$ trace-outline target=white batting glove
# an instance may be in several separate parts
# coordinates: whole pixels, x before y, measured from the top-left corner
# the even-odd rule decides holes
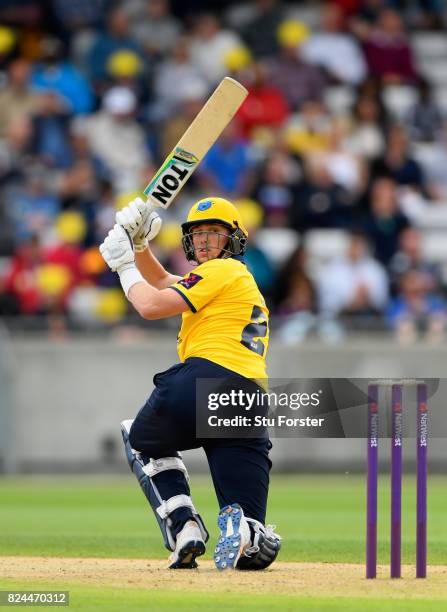
[[[116,222],[126,230],[132,239],[135,252],[142,252],[147,248],[148,242],[154,239],[160,231],[162,225],[162,221],[158,213],[152,210],[149,204],[140,198],[136,198],[120,211],[116,212]]]
[[[101,255],[111,270],[119,273],[124,269],[135,265],[135,258],[131,242],[125,230],[120,225],[116,224],[109,232],[107,236],[99,248]]]
[[[112,271],[116,271],[119,275],[121,284],[127,298],[130,289],[134,284],[145,281],[136,267],[134,253],[131,241],[123,227],[116,223],[112,230],[109,231],[108,235],[100,246],[99,249],[103,258]]]

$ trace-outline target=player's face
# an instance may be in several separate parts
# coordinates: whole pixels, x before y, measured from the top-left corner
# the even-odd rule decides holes
[[[220,254],[222,250],[226,246],[229,233],[228,229],[218,224],[213,224],[203,223],[192,228],[191,232],[193,236],[193,243],[197,260],[199,264],[211,259],[217,258]]]

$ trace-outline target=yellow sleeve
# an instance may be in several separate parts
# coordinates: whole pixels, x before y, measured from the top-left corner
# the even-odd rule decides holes
[[[169,287],[180,294],[194,313],[199,311],[236,278],[237,273],[233,267],[228,264],[228,260],[217,259],[213,259],[202,264],[196,267],[193,272],[187,274],[179,281]]]

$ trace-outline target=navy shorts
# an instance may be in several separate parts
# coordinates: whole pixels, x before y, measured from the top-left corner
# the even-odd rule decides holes
[[[130,431],[130,442],[132,447],[146,456],[154,458],[173,456],[179,451],[203,447],[206,454],[220,507],[233,503],[240,503],[246,515],[264,523],[265,519],[271,462],[269,458],[271,443],[268,437],[260,438],[226,439],[201,439],[196,437],[196,379],[204,378],[240,380],[242,386],[247,384],[247,379],[217,364],[202,358],[189,358],[184,363],[176,364],[164,372],[156,374],[153,380],[155,389],[137,415]]]

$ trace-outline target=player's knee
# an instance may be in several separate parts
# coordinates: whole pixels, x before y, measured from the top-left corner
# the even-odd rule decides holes
[[[143,451],[142,450],[141,445],[142,440],[141,439],[141,435],[139,434],[138,427],[135,426],[135,421],[134,421],[131,427],[128,436],[129,434],[129,442],[132,448],[139,452]]]
[[[146,456],[151,457],[168,456],[175,455],[175,453],[163,443],[157,440],[149,440],[143,431],[134,423],[129,432],[129,442],[132,448],[137,452],[142,453]]]
[[[155,450],[155,445],[150,442],[144,432],[144,429],[140,425],[136,418],[131,425],[128,435],[129,442],[131,446],[135,451],[143,453],[149,456],[153,456]]]

